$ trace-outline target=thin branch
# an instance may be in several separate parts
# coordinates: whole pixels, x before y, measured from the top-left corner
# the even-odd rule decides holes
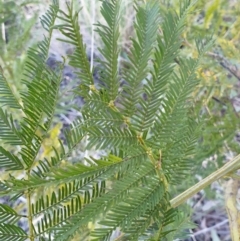
[[[240,166],[240,153],[239,155],[235,157],[232,161],[227,162],[224,166],[214,172],[207,177],[188,189],[176,197],[171,200],[170,203],[173,208],[175,208],[187,201],[190,198],[201,190],[205,188],[212,183],[217,180],[223,177],[228,175],[237,170]]]
[[[34,241],[34,236],[33,221],[32,209],[31,204],[31,190],[29,190],[31,189],[27,190],[26,194],[28,209],[28,218],[29,234],[29,239],[30,241]],[[30,170],[27,170],[27,175],[29,179],[30,176]]]
[[[237,67],[237,66],[232,64],[224,57],[218,54],[212,52],[208,52],[207,55],[218,61],[220,65],[228,71],[233,75],[240,81],[240,71]],[[184,40],[184,45],[185,45],[192,48],[192,45],[186,40]]]
[[[212,230],[213,230],[219,227],[228,223],[230,221],[227,219],[225,220],[221,221],[223,222],[217,223],[217,224],[212,226],[199,231],[195,233],[190,235],[191,238],[195,238],[195,237],[200,235],[203,234],[204,234],[211,231]]]
[[[224,68],[227,70],[233,75],[240,81],[240,71],[237,67],[237,66],[230,63],[227,59],[220,55],[215,53],[209,52],[208,51],[208,55],[213,58],[217,60],[218,60],[219,64]]]
[[[235,179],[230,179],[227,183],[225,189],[225,206],[227,213],[229,221],[229,224],[232,241],[238,241],[240,240],[239,225],[238,221],[239,219],[239,212],[237,208],[236,197],[237,199],[238,188],[239,184],[239,180]]]

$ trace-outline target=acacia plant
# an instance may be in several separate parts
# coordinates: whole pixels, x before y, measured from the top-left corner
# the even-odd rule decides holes
[[[82,38],[78,19],[80,11],[75,11],[72,3],[67,5],[67,11],[62,11],[57,0],[54,0],[48,12],[41,19],[42,26],[49,34],[38,45],[38,49],[29,49],[23,82],[28,89],[20,92],[20,100],[15,96],[4,75],[4,68],[0,72],[0,164],[4,172],[9,172],[9,178],[1,181],[0,195],[16,201],[22,196],[26,198],[27,214],[22,215],[6,204],[0,204],[0,240],[7,240],[89,240],[157,240],[173,240],[185,216],[177,207],[193,194],[214,180],[234,170],[232,166],[224,171],[212,174],[211,178],[193,187],[174,198],[171,191],[179,182],[191,174],[191,169],[194,164],[195,146],[198,142],[203,121],[194,108],[192,94],[199,82],[195,73],[203,56],[213,43],[211,38],[196,41],[198,56],[194,59],[180,57],[181,35],[184,28],[186,18],[196,1],[182,0],[178,14],[169,10],[163,17],[160,13],[158,1],[151,0],[146,2],[137,1],[134,3],[136,14],[134,25],[135,33],[127,59],[123,64],[118,61],[121,50],[118,40],[120,35],[119,24],[122,14],[121,0],[102,1],[101,13],[106,22],[96,24],[96,30],[102,40],[102,46],[99,50],[102,55],[97,64],[101,83],[96,85]],[[81,115],[65,133],[65,138],[52,148],[54,155],[50,157],[40,158],[44,141],[52,127],[61,79],[62,64],[58,69],[51,70],[46,64],[52,33],[56,28],[65,36],[61,40],[74,46],[74,53],[69,58],[69,64],[74,67],[81,83],[73,92],[84,99],[84,105],[79,109]],[[70,162],[72,154],[82,141],[86,141],[86,151],[90,149],[105,150],[107,154],[98,159],[87,157],[74,163]],[[28,220],[28,229],[18,227],[17,222],[21,219]],[[18,170],[22,171],[21,179],[12,175]],[[22,120],[15,118],[15,111],[21,112]],[[55,20],[60,20],[61,24],[56,24]]]

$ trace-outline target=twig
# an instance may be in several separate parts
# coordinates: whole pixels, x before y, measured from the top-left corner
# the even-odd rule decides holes
[[[208,52],[207,55],[217,60],[221,66],[227,70],[233,75],[240,81],[240,71],[237,67],[237,66],[232,64],[224,57],[218,54],[212,52]],[[184,45],[188,46],[188,47],[192,48],[192,45],[186,40],[184,40]]]
[[[240,71],[236,66],[236,65],[231,64],[227,59],[220,55],[215,53],[209,52],[208,51],[208,55],[213,58],[217,60],[218,60],[219,64],[224,68],[227,70],[233,75],[240,81]]]
[[[227,183],[225,189],[225,205],[228,216],[230,229],[232,241],[238,241],[240,240],[239,225],[239,214],[240,214],[236,206],[236,200],[237,196],[238,188],[239,181],[236,179],[230,179]]]
[[[213,182],[223,177],[228,175],[236,170],[240,167],[240,155],[238,155],[232,160],[228,162],[222,167],[211,174],[207,177],[188,189],[187,190],[171,200],[170,203],[173,208],[177,207],[185,202],[190,198],[201,190],[205,188]]]
[[[199,235],[204,234],[211,231],[212,230],[217,228],[229,222],[227,218],[226,220],[223,220],[223,221],[212,226],[199,231],[195,233],[190,235],[190,237],[194,239],[195,237]]]

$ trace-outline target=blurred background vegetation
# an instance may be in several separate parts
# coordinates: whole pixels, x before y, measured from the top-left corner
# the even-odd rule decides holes
[[[188,180],[183,180],[172,193],[178,193],[185,190],[220,167],[239,153],[240,132],[239,127],[240,94],[240,0],[199,0],[193,13],[188,16],[187,25],[182,36],[181,55],[186,58],[197,54],[194,42],[196,38],[204,38],[208,35],[213,35],[215,39],[215,45],[205,57],[198,72],[201,83],[198,89],[194,94],[196,109],[199,115],[206,117],[206,121],[203,125],[203,129],[196,156],[193,161],[197,164]],[[37,42],[43,38],[45,32],[41,27],[39,18],[47,9],[51,1],[46,0],[36,1],[29,1],[19,0],[15,1],[5,0],[0,0],[0,63],[5,75],[14,91],[24,88],[20,81],[24,75],[23,68],[27,58],[27,49],[37,47]],[[196,195],[187,203],[192,209],[192,221],[197,225],[193,228],[189,229],[190,237],[181,240],[203,240],[207,241],[230,240],[228,221],[224,206],[224,180],[220,180]],[[74,104],[81,105],[81,98],[73,101],[72,95],[67,92],[65,86],[70,91],[78,82],[75,78],[73,69],[66,65],[63,74],[63,86],[56,117],[55,124],[43,148],[42,157],[50,155],[50,148],[61,134],[61,128],[70,124],[73,119],[79,114],[74,108]],[[94,61],[95,57],[101,57],[97,48],[101,45],[99,38],[93,31],[93,23],[102,20],[99,13],[100,1],[96,0],[75,0],[76,4],[83,7],[80,15],[81,27],[90,61]],[[123,50],[119,61],[124,60],[125,54],[131,46],[130,36],[135,37],[131,26],[135,17],[131,0],[123,0],[124,5],[123,18],[121,28],[121,45]],[[48,63],[50,67],[54,68],[57,62],[62,60],[61,56],[65,56],[74,49],[56,40],[60,33],[56,32],[52,41]],[[158,0],[161,11],[178,10],[179,0]],[[60,0],[60,4],[64,7],[65,1]]]

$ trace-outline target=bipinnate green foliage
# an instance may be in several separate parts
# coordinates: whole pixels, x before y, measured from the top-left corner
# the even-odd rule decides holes
[[[198,55],[196,59],[179,59],[179,51],[181,44],[181,34],[184,28],[185,20],[194,3],[187,0],[182,1],[179,15],[170,10],[165,16],[160,16],[158,2],[153,0],[146,3],[135,3],[136,17],[134,21],[135,35],[132,39],[132,47],[123,67],[118,60],[121,49],[118,40],[120,35],[119,24],[122,14],[120,0],[103,1],[101,11],[106,23],[96,23],[96,29],[103,42],[99,67],[101,86],[96,86],[86,53],[78,22],[78,12],[74,11],[73,4],[67,4],[67,13],[59,9],[58,1],[54,0],[50,9],[41,20],[44,28],[49,34],[38,46],[38,50],[30,49],[23,82],[29,90],[21,93],[21,100],[16,99],[4,75],[4,70],[0,74],[0,138],[3,144],[0,149],[0,166],[6,170],[22,170],[25,174],[24,178],[18,179],[13,176],[1,182],[0,196],[11,195],[14,200],[23,195],[27,198],[28,216],[18,216],[14,210],[4,205],[0,204],[0,240],[74,240],[84,240],[90,237],[94,240],[109,240],[116,229],[120,227],[121,233],[117,240],[161,240],[165,237],[174,237],[175,224],[183,217],[182,212],[170,207],[171,187],[187,176],[194,162],[194,150],[198,137],[200,121],[194,114],[191,94],[199,83],[195,73],[201,58],[212,44],[212,40],[196,41]],[[69,64],[75,67],[81,83],[75,92],[84,98],[85,104],[80,110],[83,116],[76,120],[65,134],[66,140],[53,148],[55,155],[40,160],[41,147],[46,135],[50,131],[58,96],[58,91],[61,80],[61,65],[55,73],[45,65],[53,29],[58,29],[66,37],[59,40],[72,44],[75,48],[75,52],[70,58]],[[87,149],[103,149],[107,151],[107,155],[97,159],[89,157],[72,164],[67,161],[82,140],[87,138]],[[29,226],[28,234],[15,224],[19,217],[27,219]],[[14,108],[20,110],[24,117],[21,121],[13,119]],[[19,151],[15,153],[8,151],[9,145],[18,147]],[[120,80],[126,82],[120,90]],[[60,24],[55,24],[56,19],[62,20]]]

